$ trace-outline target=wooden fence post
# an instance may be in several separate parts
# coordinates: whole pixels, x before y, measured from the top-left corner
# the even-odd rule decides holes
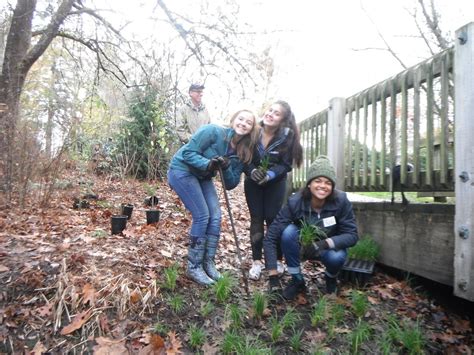
[[[345,129],[346,99],[338,97],[336,98],[332,98],[329,103],[328,120],[327,154],[331,161],[336,171],[337,180],[336,187],[338,189],[343,190],[345,186],[345,158],[344,153]]]
[[[455,193],[456,199],[454,232],[455,244],[454,267],[454,294],[463,298],[474,301],[474,226],[473,222],[474,214],[474,147],[472,136],[474,128],[474,21],[456,30],[456,38],[454,59],[455,107]]]

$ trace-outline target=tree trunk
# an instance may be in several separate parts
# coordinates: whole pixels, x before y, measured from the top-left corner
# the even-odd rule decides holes
[[[7,38],[2,69],[0,76],[0,148],[2,156],[1,162],[2,182],[3,188],[6,193],[7,202],[11,201],[14,172],[14,154],[15,132],[18,120],[20,96],[23,88],[26,76],[31,67],[44,52],[58,32],[61,25],[71,10],[74,0],[63,0],[50,22],[43,32],[38,42],[31,48],[31,28],[36,6],[36,0],[18,0],[13,15]]]

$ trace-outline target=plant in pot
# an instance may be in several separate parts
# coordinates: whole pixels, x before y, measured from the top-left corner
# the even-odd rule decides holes
[[[151,208],[145,210],[146,214],[147,224],[150,224],[155,223],[159,221],[160,213],[160,212],[156,207],[158,203],[158,198],[156,195],[156,189],[155,187],[148,184],[145,184],[145,189],[149,197],[145,198],[144,202],[146,206],[150,207]]]
[[[361,286],[365,285],[369,281],[371,276],[372,276],[375,264],[380,252],[380,248],[373,238],[369,235],[363,235],[356,244],[356,245],[348,249],[348,258],[342,270],[341,276],[344,280],[354,282]]]
[[[133,204],[125,203],[124,202],[121,206],[121,214],[127,216],[127,220],[129,220],[131,218],[133,210]]]
[[[118,213],[111,216],[111,233],[114,234],[120,234],[126,227],[128,217],[122,213],[122,209],[121,206],[114,209],[119,212]]]

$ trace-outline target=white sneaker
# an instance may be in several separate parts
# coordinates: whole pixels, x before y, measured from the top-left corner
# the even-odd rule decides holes
[[[286,266],[280,261],[278,259],[277,264],[277,271],[279,275],[280,275],[284,274],[286,270]]]
[[[252,266],[249,271],[249,278],[253,280],[259,280],[261,275],[261,273],[264,268],[264,264],[259,260],[254,260],[252,264]]]

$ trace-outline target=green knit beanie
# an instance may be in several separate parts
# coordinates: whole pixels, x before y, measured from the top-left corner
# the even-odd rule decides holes
[[[307,174],[307,181],[306,185],[308,185],[311,181],[317,177],[324,177],[328,179],[332,182],[334,187],[336,184],[336,174],[334,169],[332,166],[330,161],[328,157],[323,155],[319,155],[314,161],[308,169]]]

